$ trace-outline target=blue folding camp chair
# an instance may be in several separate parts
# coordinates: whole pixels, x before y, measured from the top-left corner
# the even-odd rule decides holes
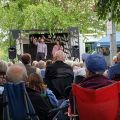
[[[37,116],[30,100],[28,95],[26,91],[25,84],[24,82],[16,83],[9,83],[11,82],[7,83],[4,86],[3,98],[3,102],[6,103],[5,107],[3,109],[3,120],[12,120],[10,119],[15,120],[39,120],[38,116]]]

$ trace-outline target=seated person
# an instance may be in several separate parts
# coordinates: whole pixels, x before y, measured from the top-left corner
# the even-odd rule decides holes
[[[104,76],[103,75],[103,74],[107,68],[107,65],[103,56],[98,54],[92,54],[94,55],[90,55],[85,62],[86,66],[86,79],[81,82],[80,85],[82,87],[93,89],[95,89],[106,86],[113,83],[113,82]]]
[[[40,69],[31,65],[31,60],[32,62],[31,57],[31,55],[27,53],[25,53],[21,56],[21,60],[25,67],[27,71],[28,77],[31,73],[35,73],[40,74]]]
[[[108,75],[109,79],[119,81],[120,79],[120,52],[118,53],[117,53],[116,57],[115,64],[108,69]]]
[[[47,100],[49,105],[52,107],[57,107],[58,105],[58,101],[55,96],[52,92],[52,91],[48,89],[46,85],[44,84],[43,79],[40,77],[41,76],[35,73],[33,73],[29,75],[31,76],[28,77],[29,84],[29,88],[36,91],[43,97]]]
[[[46,67],[52,64],[52,60],[47,60],[46,63]]]
[[[64,99],[65,97],[65,88],[71,85],[73,81],[74,77],[73,71],[72,67],[71,67],[65,63],[64,62],[65,56],[63,51],[57,51],[54,57],[55,57],[55,63],[54,63],[50,65],[46,68],[45,79],[45,81],[49,89],[52,90],[55,95],[58,99]]]
[[[79,85],[82,87],[92,89],[96,89],[107,86],[113,83],[113,81],[108,79],[107,77],[103,76],[103,74],[107,67],[107,65],[103,56],[98,54],[94,54],[92,55],[91,55],[87,58],[85,62],[86,66],[86,78],[82,81],[81,82]],[[73,103],[74,105],[73,100],[72,94],[71,92],[70,98],[71,110],[73,114]]]
[[[37,67],[38,67],[38,61],[33,61],[32,64],[32,66]]]
[[[78,62],[74,65],[78,67],[77,68],[73,68],[74,74],[74,79],[75,83],[79,84],[77,83],[79,83],[85,78],[86,74],[85,67],[84,68],[84,64],[81,60],[80,63]]]
[[[40,95],[38,91],[32,90],[27,87],[26,90],[27,88],[27,92],[30,99],[32,103],[36,113],[38,116],[40,120],[49,120],[48,116],[47,115],[50,109],[51,109]],[[7,76],[7,81],[10,82],[14,83],[18,83],[22,81],[25,81],[26,83],[27,79],[27,72],[24,66],[22,65],[13,65],[9,67],[6,74]],[[0,108],[1,109],[2,109],[1,105]],[[0,116],[2,114],[1,112]]]
[[[42,60],[41,59],[38,63],[38,66],[40,70],[40,74],[44,80],[45,77],[45,74],[46,62]]]

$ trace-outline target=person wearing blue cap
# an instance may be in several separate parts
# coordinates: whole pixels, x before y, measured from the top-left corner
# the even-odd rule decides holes
[[[93,55],[89,55],[85,61],[86,71],[86,78],[78,84],[82,87],[92,89],[96,89],[110,85],[115,82],[113,81],[108,79],[107,77],[103,76],[104,71],[107,69],[107,64],[103,56],[99,54],[91,54]],[[73,105],[74,107],[73,103],[73,99],[72,95],[73,96],[71,92],[70,97],[70,103],[72,114],[74,110]]]
[[[110,80],[104,76],[103,75],[104,72],[107,68],[107,64],[103,56],[99,54],[91,54],[93,55],[89,55],[87,59],[85,60],[86,70],[86,79],[81,82],[80,85],[81,86],[86,88],[95,89],[109,85],[113,83],[114,82]]]

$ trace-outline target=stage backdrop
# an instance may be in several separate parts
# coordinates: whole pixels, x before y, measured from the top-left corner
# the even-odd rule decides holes
[[[29,51],[30,55],[31,53],[32,60],[35,60],[36,59],[37,47],[37,46],[33,44],[33,40],[34,38],[38,39],[40,37],[44,37],[45,41],[45,42],[47,45],[47,50],[48,54],[47,55],[47,59],[52,59],[52,51],[53,47],[55,44],[55,40],[58,39],[60,40],[64,48],[64,42],[63,44],[64,38],[65,35],[67,38],[68,34],[66,33],[56,33],[54,34],[30,34],[29,37],[29,41],[30,45],[29,43],[29,49],[30,50],[26,50],[28,47],[28,46],[22,46],[24,47],[24,51],[25,50],[28,52]]]

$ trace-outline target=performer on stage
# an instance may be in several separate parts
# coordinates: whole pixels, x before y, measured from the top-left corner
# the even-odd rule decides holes
[[[60,41],[58,40],[56,40],[56,45],[53,46],[52,53],[53,58],[55,54],[55,53],[60,50],[64,51],[63,50],[63,46],[62,46]]]
[[[37,53],[36,57],[37,61],[41,60],[46,59],[47,53],[47,46],[44,41],[44,38],[41,38],[40,40],[40,37],[38,43],[34,38],[33,42],[37,47]]]

